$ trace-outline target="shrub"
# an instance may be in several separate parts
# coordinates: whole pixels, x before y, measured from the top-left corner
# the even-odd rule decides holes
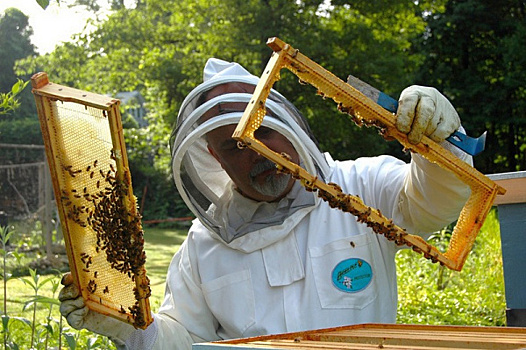
[[[490,213],[477,238],[474,246],[461,272],[451,271],[437,264],[433,264],[422,257],[409,250],[404,250],[398,253],[397,258],[398,290],[399,299],[397,323],[409,324],[502,326],[506,324],[505,316],[505,305],[504,283],[499,223],[497,217],[497,212],[494,208]],[[447,229],[438,235],[447,240]]]

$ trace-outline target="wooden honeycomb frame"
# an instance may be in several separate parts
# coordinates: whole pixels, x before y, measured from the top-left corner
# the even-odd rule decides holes
[[[109,97],[50,83],[46,73],[36,73],[31,80],[52,180],[56,202],[61,223],[71,274],[89,309],[144,329],[153,321],[149,304],[150,288],[144,265],[146,258],[143,248],[144,242],[140,215],[137,210],[132,188],[119,107],[121,101]]]
[[[289,45],[277,38],[270,38],[267,44],[274,52],[263,73],[252,97],[232,137],[277,164],[279,170],[290,174],[297,179],[310,191],[317,191],[319,196],[331,205],[356,216],[358,220],[399,245],[407,245],[434,262],[438,262],[453,270],[461,270],[497,194],[504,194],[506,190],[468,164],[460,160],[449,151],[430,139],[424,136],[421,142],[415,145],[410,143],[405,135],[395,128],[395,116],[337,77]],[[428,160],[452,172],[471,188],[471,195],[462,210],[452,235],[450,243],[446,252],[442,252],[418,236],[409,234],[403,229],[394,224],[392,220],[383,216],[379,210],[365,205],[359,197],[343,193],[337,184],[325,183],[296,164],[289,161],[287,156],[272,151],[254,137],[254,131],[258,129],[265,115],[265,102],[274,83],[280,79],[280,70],[286,68],[297,76],[301,82],[310,84],[317,89],[319,95],[333,99],[338,105],[339,110],[350,115],[358,125],[374,126],[380,129],[385,138],[396,138],[406,149],[420,154]]]

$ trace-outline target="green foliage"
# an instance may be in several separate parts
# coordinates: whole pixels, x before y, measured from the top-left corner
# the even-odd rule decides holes
[[[170,157],[168,143],[170,132],[167,126],[163,123],[156,123],[152,120],[146,128],[125,129],[125,137],[127,141],[127,149],[132,177],[132,183],[138,200],[140,212],[145,219],[150,220],[187,216],[190,214],[176,190],[171,175]]]
[[[94,349],[115,349],[114,345],[108,338],[94,334],[86,330],[77,331],[69,327],[59,313],[57,296],[61,277],[58,271],[45,275],[40,275],[34,270],[25,278],[10,278],[11,267],[4,260],[3,269],[8,271],[8,278],[4,279],[5,286],[4,294],[0,293],[3,305],[2,320],[0,331],[3,336],[4,349],[29,349],[31,341],[30,333],[34,334],[33,339],[34,349],[77,349],[81,350]],[[175,252],[186,236],[186,230],[179,231],[154,229],[148,228],[145,234],[146,240],[145,245],[148,258],[148,272],[151,283],[153,294],[150,300],[153,311],[159,306],[164,290],[164,282],[166,278],[166,268]],[[6,249],[0,251],[0,255],[9,261],[13,259],[13,246],[19,246],[27,242],[26,238],[31,232],[23,234],[13,230],[7,231],[0,228],[0,245]],[[10,248],[6,247],[8,239],[10,243]]]
[[[15,144],[25,144],[42,145],[43,143],[39,121],[35,116],[33,118],[18,118],[10,120],[0,120],[0,132],[2,143]],[[7,154],[3,154],[0,158],[8,159]],[[24,161],[30,162],[31,158]],[[8,150],[3,150],[3,152],[8,152]]]
[[[478,168],[484,173],[518,170],[524,168],[526,145],[523,114],[526,109],[523,44],[526,37],[526,28],[520,2],[506,1],[498,5],[488,0],[480,2],[471,0],[383,1],[333,1],[329,4],[320,0],[298,1],[276,0],[192,0],[176,1],[149,0],[134,2],[135,7],[124,7],[122,1],[113,1],[115,11],[104,21],[94,22],[96,29],[91,33],[78,35],[73,42],[63,44],[50,54],[18,60],[16,74],[28,76],[39,71],[46,71],[53,82],[112,96],[121,91],[138,91],[146,98],[150,122],[148,129],[129,128],[126,133],[135,188],[147,219],[175,215],[181,211],[182,203],[171,187],[167,135],[185,95],[202,81],[202,69],[207,59],[213,57],[239,62],[255,75],[260,75],[272,51],[265,44],[269,37],[278,36],[344,80],[350,73],[375,86],[396,98],[405,86],[415,83],[438,86],[458,108],[468,133],[477,136],[487,129],[489,133],[486,151],[475,159]],[[285,71],[275,87],[294,103],[307,118],[323,150],[331,152],[335,159],[350,159],[387,153],[408,160],[397,142],[386,143],[371,129],[360,129],[337,111],[334,103],[316,96],[314,89],[300,85],[291,73]],[[74,2],[90,8],[93,1],[83,0]]]
[[[134,186],[140,203],[144,204],[145,219],[189,213],[174,192],[169,169],[168,139],[169,127],[174,123],[178,108],[189,91],[202,81],[202,70],[207,59],[213,57],[241,63],[258,76],[272,53],[265,43],[269,37],[278,36],[303,52],[343,79],[352,73],[396,96],[409,81],[410,74],[415,68],[415,59],[408,53],[410,42],[424,30],[424,22],[420,15],[421,5],[406,1],[398,1],[385,12],[383,8],[366,5],[365,1],[328,7],[321,1],[206,0],[178,1],[149,0],[137,2],[135,8],[118,7],[105,21],[98,23],[94,32],[77,36],[74,43],[65,43],[48,55],[18,61],[17,74],[32,74],[39,71],[46,71],[52,81],[86,90],[113,95],[120,91],[136,90],[146,97],[151,126],[146,129],[128,129],[125,136],[130,155]],[[292,74],[285,74],[276,87],[296,105],[309,120],[323,150],[330,151],[337,160],[388,153],[401,155],[400,147],[394,143],[386,143],[372,130],[359,129],[337,111],[335,104],[315,96],[315,91],[300,85]],[[147,198],[142,198],[143,189],[147,189]]]
[[[25,88],[30,81],[25,82],[19,79],[12,87],[10,92],[4,93],[0,92],[0,116],[8,113],[16,109],[21,105],[17,97]]]
[[[19,65],[19,72],[28,73],[43,69],[56,81],[84,89],[110,94],[124,90],[139,90],[142,94],[154,97],[150,109],[164,108],[157,115],[170,125],[174,122],[177,109],[188,92],[201,82],[202,69],[209,56],[240,62],[258,76],[272,52],[265,44],[269,37],[278,36],[304,52],[343,79],[351,72],[359,72],[360,77],[395,95],[409,82],[408,75],[415,67],[407,52],[410,40],[424,31],[424,22],[418,14],[418,5],[406,6],[408,2],[401,2],[395,11],[363,10],[360,4],[323,9],[323,1],[294,2],[282,0],[268,1],[255,0],[247,1],[232,0],[226,1],[169,1],[152,0],[139,4],[133,9],[122,8],[115,12],[90,35],[78,37],[76,44],[65,44],[53,53]],[[278,88],[302,110],[312,122],[314,131],[320,138],[325,149],[341,153],[342,157],[357,156],[356,148],[372,149],[376,147],[363,147],[364,139],[351,124],[342,129],[337,127],[344,123],[340,119],[332,132],[338,134],[325,137],[328,105],[299,85],[295,79],[289,78],[279,83]],[[377,147],[379,138],[367,138]]]
[[[492,209],[461,272],[450,271],[439,265],[431,263],[409,250],[404,250],[398,253],[397,258],[398,290],[399,294],[398,317],[397,322],[412,324],[478,325],[483,326],[505,326],[505,308],[504,281],[502,267],[502,255],[500,243],[500,231],[497,218],[497,211]],[[437,235],[443,239],[435,242],[438,247],[445,247],[448,243],[448,229]]]
[[[34,54],[34,47],[29,40],[32,34],[32,30],[28,23],[28,17],[18,9],[14,8],[7,8],[0,18],[0,91],[5,92],[11,89],[11,87],[17,80],[13,70],[15,61]]]
[[[30,286],[33,290],[34,294],[33,298],[27,301],[24,305],[23,311],[28,307],[33,306],[33,312],[31,326],[31,336],[30,347],[33,348],[35,341],[36,319],[37,301],[42,301],[38,294],[40,289],[48,283],[52,281],[53,277],[42,280],[40,279],[40,275],[38,275],[34,269],[29,269],[30,274],[32,278],[23,278],[22,280],[25,284]],[[53,290],[56,291],[56,286]]]
[[[57,293],[60,286],[61,272],[57,271],[50,275],[40,276],[36,270],[29,268],[29,276],[21,278],[12,278],[12,268],[8,262],[14,258],[20,261],[19,253],[12,247],[22,244],[21,235],[14,231],[0,226],[0,241],[1,245],[3,290],[2,297],[2,322],[0,330],[3,336],[2,343],[4,349],[62,349],[62,338],[66,339],[67,346],[71,349],[115,349],[114,345],[106,338],[92,334],[86,331],[75,331],[62,325],[62,318],[58,313],[58,305]],[[8,301],[10,306],[8,311]],[[58,314],[58,319],[54,316]]]
[[[28,116],[35,113],[35,109],[33,99],[29,89],[24,89],[26,84],[19,80],[28,81],[29,75],[17,75],[14,71],[16,61],[23,58],[35,56],[35,49],[30,40],[33,31],[28,22],[28,17],[18,9],[14,8],[8,8],[0,17],[0,117],[5,118],[7,114],[18,116]]]
[[[458,110],[464,125],[469,133],[478,136],[485,130],[489,130],[486,151],[476,158],[478,168],[485,173],[490,173],[520,170],[526,168],[526,159],[524,148],[526,141],[526,105],[525,100],[526,60],[523,54],[523,49],[526,38],[526,21],[523,1],[501,1],[449,0],[444,11],[429,13],[427,18],[428,28],[421,41],[420,50],[427,55],[419,74],[418,83],[435,86],[444,92],[452,101]]]
[[[49,0],[35,0],[41,8],[45,10],[48,6],[49,4]]]

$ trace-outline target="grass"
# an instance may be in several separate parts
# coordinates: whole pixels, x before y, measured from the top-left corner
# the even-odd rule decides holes
[[[152,295],[150,301],[153,310],[157,310],[164,296],[165,280],[168,267],[173,256],[186,237],[187,229],[178,230],[168,229],[145,228],[145,249],[147,257],[146,264],[147,274],[150,280]]]
[[[40,331],[36,336],[35,349],[56,348],[58,344],[57,335],[44,346],[45,334],[49,329],[54,334],[59,333],[59,327],[63,326],[63,333],[67,335],[63,341],[63,347],[67,346],[71,349],[114,349],[113,345],[105,338],[96,336],[86,330],[78,332],[70,328],[65,321],[61,324],[57,298],[61,286],[53,288],[52,282],[56,284],[60,281],[62,273],[58,272],[39,276],[39,281],[50,280],[39,289],[38,294],[41,298],[49,298],[47,302],[37,303],[35,319],[39,320],[35,328]],[[176,230],[172,229],[145,228],[145,249],[147,256],[146,268],[148,277],[150,278],[152,293],[150,300],[151,309],[155,312],[159,307],[164,297],[165,279],[168,267],[172,257],[186,237],[187,229]],[[29,276],[23,277],[10,277],[7,282],[7,296],[6,311],[10,318],[9,331],[10,340],[22,349],[29,348],[28,334],[31,334],[32,329],[30,325],[33,315],[33,304],[27,304],[34,296],[34,290],[22,280],[30,280]],[[14,258],[15,252],[10,252],[7,266],[12,270],[20,271],[20,265],[31,260],[27,254],[21,258]],[[23,239],[25,245],[27,240],[25,235],[19,235],[15,232],[12,237],[14,242],[18,238]],[[52,318],[50,321],[52,328],[47,325],[51,307]],[[4,299],[4,293],[2,288],[0,294],[2,302]],[[35,251],[34,259],[39,257],[38,251]]]
[[[399,292],[398,323],[411,324],[437,324],[499,326],[505,325],[505,301],[499,226],[495,209],[489,215],[461,272],[453,272],[432,263],[410,250],[403,250],[397,256],[397,267]],[[113,345],[106,339],[85,331],[79,332],[72,330],[64,320],[62,326],[56,300],[60,286],[53,291],[53,286],[50,281],[40,288],[38,294],[50,299],[46,302],[39,303],[36,309],[37,329],[35,336],[36,349],[56,348],[59,328],[63,327],[63,346],[72,349],[114,349]],[[166,274],[172,257],[186,237],[187,228],[178,230],[173,229],[145,228],[145,248],[147,256],[146,269],[151,282],[152,294],[150,301],[152,312],[157,311],[163,299]],[[12,318],[20,318],[9,325],[11,340],[22,348],[30,348],[19,344],[28,344],[28,336],[32,330],[29,324],[32,318],[33,304],[27,302],[34,296],[34,290],[20,279],[12,277],[7,283],[7,314]],[[61,272],[54,275],[40,276],[40,282],[48,278],[56,283],[60,280]],[[49,330],[54,337],[46,347],[44,341],[46,334]],[[437,245],[444,245],[444,237],[440,237]],[[48,320],[51,308],[52,317]],[[0,293],[3,301],[3,289]],[[46,323],[53,325],[46,327]],[[11,256],[7,259],[16,259]]]

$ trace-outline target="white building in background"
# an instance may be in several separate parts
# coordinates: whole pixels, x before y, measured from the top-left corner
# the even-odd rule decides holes
[[[130,91],[128,92],[118,92],[115,97],[121,101],[121,104],[125,112],[133,117],[133,118],[141,128],[146,126],[149,124],[145,118],[147,112],[144,106],[145,100],[143,96],[137,91]]]

